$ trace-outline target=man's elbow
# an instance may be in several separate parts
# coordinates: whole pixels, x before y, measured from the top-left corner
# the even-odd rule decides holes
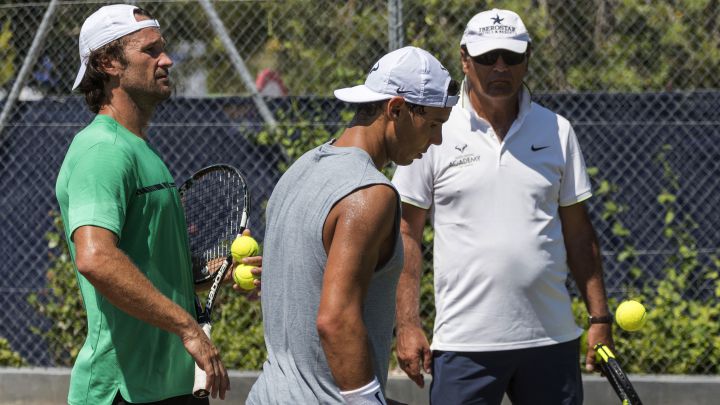
[[[337,335],[340,330],[342,330],[342,322],[340,317],[328,314],[319,314],[316,321],[316,328],[319,336],[321,340],[326,342],[332,340],[333,337]]]
[[[79,273],[89,281],[92,282],[102,277],[100,274],[102,266],[102,254],[96,249],[84,249],[76,252],[75,264]]]
[[[350,334],[353,335],[360,332],[358,329],[358,323],[362,323],[362,320],[351,314],[341,312],[323,313],[321,310],[316,320],[316,328],[321,341],[324,342],[332,342],[342,335]]]

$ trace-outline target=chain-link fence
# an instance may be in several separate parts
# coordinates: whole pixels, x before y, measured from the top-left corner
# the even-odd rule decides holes
[[[172,74],[176,89],[174,97],[158,109],[149,135],[179,182],[202,165],[221,161],[235,164],[250,177],[256,209],[251,223],[257,237],[262,240],[264,202],[283,168],[301,152],[335,134],[343,127],[345,106],[332,99],[332,89],[361,82],[371,64],[390,49],[412,44],[432,51],[460,80],[459,40],[465,25],[473,13],[496,6],[518,11],[534,39],[528,84],[538,102],[568,117],[574,125],[588,163],[592,168],[596,196],[589,203],[602,246],[608,291],[611,298],[643,297],[653,313],[663,314],[663,308],[678,307],[670,322],[657,319],[642,336],[618,332],[633,371],[718,373],[720,341],[697,342],[695,335],[717,336],[717,329],[702,329],[718,323],[717,256],[720,238],[714,175],[718,172],[720,150],[718,134],[720,6],[716,1],[523,0],[498,2],[422,0],[278,1],[131,1],[158,17],[174,64]],[[69,92],[78,67],[77,38],[83,19],[105,2],[94,1],[0,2],[0,97],[4,113],[0,122],[0,302],[5,314],[0,325],[0,354],[3,348],[2,338],[31,365],[64,364],[65,355],[53,354],[53,338],[37,335],[61,323],[28,302],[29,294],[41,292],[41,306],[52,294],[47,276],[54,259],[44,235],[53,230],[54,186],[57,173],[71,137],[92,119],[81,99]],[[694,354],[692,364],[678,370],[674,361],[639,343],[680,333],[678,344]],[[257,368],[249,353],[262,357],[262,335],[231,353],[236,368]],[[433,316],[431,269],[432,249],[425,245],[426,271],[422,312],[429,331]],[[249,330],[259,327],[258,303],[248,303],[239,327]],[[265,130],[275,121],[280,131]]]

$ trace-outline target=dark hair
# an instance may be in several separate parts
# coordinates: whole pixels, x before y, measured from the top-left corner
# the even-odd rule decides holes
[[[118,61],[123,67],[127,67],[127,61],[124,50],[127,43],[127,35],[113,41],[90,53],[84,75],[78,86],[78,91],[84,94],[85,100],[90,110],[94,113],[98,113],[101,107],[109,101],[108,96],[105,92],[105,83],[109,80],[109,76],[104,70],[102,66],[108,61]],[[134,11],[134,15],[138,15],[153,19],[153,16],[147,11],[138,7]]]
[[[447,89],[448,96],[456,96],[459,94],[461,86],[459,82],[453,79],[451,79]]]
[[[415,103],[406,102],[407,107],[409,111],[415,114],[419,115],[423,115],[426,113],[424,105],[414,104]]]
[[[362,120],[371,120],[375,118],[382,110],[387,100],[382,100],[380,101],[365,103],[358,104],[356,108],[356,117]]]

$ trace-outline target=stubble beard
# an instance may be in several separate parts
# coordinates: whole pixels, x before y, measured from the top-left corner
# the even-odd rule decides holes
[[[155,80],[152,85],[129,85],[126,89],[127,92],[133,100],[135,100],[138,105],[145,105],[153,108],[169,98],[172,94],[173,87],[172,86],[172,82],[166,86],[158,83],[157,79],[153,79]]]

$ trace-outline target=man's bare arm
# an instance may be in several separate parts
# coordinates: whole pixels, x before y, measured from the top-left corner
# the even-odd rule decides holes
[[[601,316],[608,315],[607,299],[604,284],[599,244],[593,227],[588,216],[585,204],[581,202],[567,207],[560,207],[559,211],[567,254],[568,265],[579,290],[584,300],[588,313],[592,316]],[[611,324],[592,324],[588,331],[588,349],[586,357],[586,368],[590,371],[594,370],[595,356],[594,344],[600,342],[613,347]]]
[[[323,288],[317,320],[317,327],[324,352],[337,386],[343,391],[355,389],[364,386],[373,380],[374,376],[366,326],[362,320],[363,304],[370,281],[379,262],[384,245],[392,236],[397,208],[397,197],[391,187],[376,185],[353,192],[338,203],[331,211],[326,220],[324,232],[326,246],[329,245],[328,258],[323,280]]]
[[[91,226],[82,226],[72,234],[76,249],[76,264],[79,272],[113,305],[132,316],[145,322],[179,336],[190,354],[206,372],[212,388],[213,397],[219,392],[222,399],[229,384],[227,373],[220,359],[219,352],[207,338],[195,319],[186,311],[155,288],[152,284],[117,246],[117,236],[107,229]]]
[[[431,355],[428,341],[422,329],[419,313],[420,305],[420,285],[422,274],[422,241],[423,231],[428,210],[404,203],[402,211],[401,232],[403,240],[405,261],[397,289],[397,357],[400,366],[413,381],[420,387],[424,386],[423,370],[430,373]]]

